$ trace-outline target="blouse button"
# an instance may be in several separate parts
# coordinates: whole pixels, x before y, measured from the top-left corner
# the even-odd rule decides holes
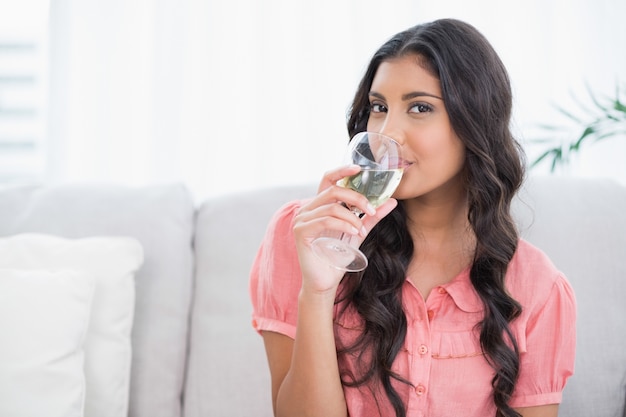
[[[438,290],[439,294],[445,294],[447,292],[445,288],[441,287],[439,287]]]
[[[416,386],[415,391],[418,396],[419,396],[423,395],[426,391],[426,388],[421,384],[420,384]]]
[[[418,353],[421,355],[423,355],[427,353],[428,351],[428,349],[426,345],[421,345],[418,349]]]
[[[430,308],[427,312],[428,318],[430,320],[432,320],[434,316],[434,310],[430,310]]]

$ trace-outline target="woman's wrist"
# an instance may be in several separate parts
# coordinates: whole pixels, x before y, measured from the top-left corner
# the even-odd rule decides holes
[[[303,285],[300,291],[298,301],[300,305],[304,303],[313,308],[332,309],[335,303],[337,287],[321,290],[307,287],[306,285]]]

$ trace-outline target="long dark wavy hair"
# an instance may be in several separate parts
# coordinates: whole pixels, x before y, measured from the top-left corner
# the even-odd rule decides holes
[[[476,245],[469,278],[484,306],[484,317],[477,325],[480,331],[480,344],[485,358],[495,372],[491,384],[498,417],[520,417],[508,404],[519,374],[519,353],[517,343],[508,324],[521,313],[521,306],[505,290],[505,273],[517,246],[518,233],[510,212],[510,203],[524,179],[524,154],[510,131],[512,96],[508,74],[497,54],[487,40],[472,25],[453,19],[443,19],[413,27],[394,36],[375,53],[358,88],[348,115],[348,130],[351,136],[366,129],[369,115],[369,92],[378,67],[382,62],[408,55],[420,56],[419,64],[440,80],[443,98],[453,129],[465,146],[466,154],[463,172],[468,198],[468,220],[476,237]],[[360,386],[371,383],[380,384],[394,409],[397,417],[406,417],[405,405],[392,384],[393,380],[410,383],[392,371],[392,365],[406,338],[407,322],[402,306],[401,292],[414,249],[413,242],[408,230],[406,213],[401,203],[371,231],[361,247],[370,260],[369,268],[353,277],[347,277],[336,301],[354,307],[364,321],[364,329],[353,345],[338,347],[338,355],[358,354],[367,364],[360,375],[341,374],[344,386]]]

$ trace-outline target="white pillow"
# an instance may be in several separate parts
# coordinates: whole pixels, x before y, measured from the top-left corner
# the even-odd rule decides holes
[[[69,269],[83,271],[95,277],[95,290],[89,327],[85,343],[85,362],[84,367],[86,380],[85,417],[126,417],[128,411],[131,356],[131,333],[135,298],[134,275],[143,262],[143,249],[137,240],[124,237],[98,237],[71,239],[39,234],[23,234],[0,239],[0,267],[31,270],[42,269]]]
[[[85,388],[83,344],[88,326],[95,279],[85,272],[32,270],[28,271],[0,269],[0,332],[2,340],[0,344],[0,416],[39,417],[83,417]]]

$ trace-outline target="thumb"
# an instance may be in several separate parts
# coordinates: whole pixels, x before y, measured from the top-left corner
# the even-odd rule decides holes
[[[386,216],[396,207],[398,203],[396,199],[391,198],[376,209],[376,214],[372,215],[368,215],[363,218],[363,224],[366,229],[369,233],[379,221]]]

